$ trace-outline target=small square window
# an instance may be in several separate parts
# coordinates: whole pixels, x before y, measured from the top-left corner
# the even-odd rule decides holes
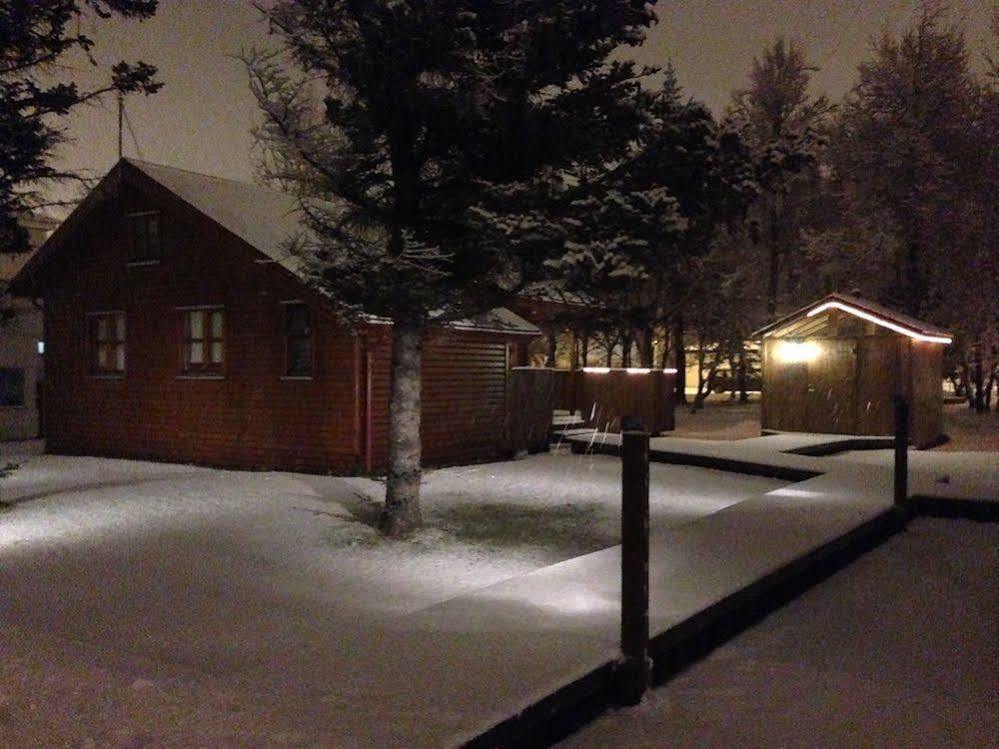
[[[20,368],[0,368],[0,407],[23,407],[26,401],[25,390],[25,370]]]
[[[90,316],[89,325],[89,338],[90,346],[89,357],[91,374],[100,375],[124,375],[126,360],[126,327],[125,314],[121,312],[109,312],[107,313],[96,313]]]
[[[182,319],[183,340],[182,345],[182,368],[185,373],[198,374],[221,374],[225,356],[224,325],[224,311],[221,307],[183,310]]]

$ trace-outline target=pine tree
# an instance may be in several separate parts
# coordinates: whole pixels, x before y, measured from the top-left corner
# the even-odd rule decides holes
[[[739,217],[756,192],[751,163],[736,134],[719,127],[706,107],[684,97],[671,65],[666,67],[662,88],[645,95],[642,102],[643,122],[626,156],[610,166],[576,174],[572,200],[562,222],[566,225],[567,251],[549,264],[571,289],[582,289],[601,301],[603,309],[616,311],[613,322],[628,340],[636,340],[643,367],[653,367],[653,337],[658,329],[664,336],[667,325],[689,299],[693,278],[718,226]]]
[[[28,234],[18,223],[18,218],[40,204],[40,191],[46,183],[80,177],[51,165],[53,151],[66,137],[57,122],[75,108],[111,92],[152,94],[162,85],[155,80],[156,68],[146,63],[117,63],[107,84],[92,90],[81,90],[75,83],[59,81],[59,61],[74,50],[82,51],[96,65],[91,53],[95,42],[77,29],[79,19],[89,11],[102,20],[117,15],[124,18],[143,19],[154,15],[157,0],[0,0],[0,252],[17,253],[29,250]]]
[[[284,0],[265,11],[284,48],[279,55],[248,54],[251,83],[265,116],[259,135],[266,152],[261,172],[301,195],[312,236],[297,247],[314,283],[348,315],[374,314],[393,321],[388,481],[381,527],[388,535],[402,535],[420,524],[420,347],[427,327],[478,313],[505,301],[526,284],[546,275],[545,261],[561,251],[563,228],[557,218],[569,199],[572,171],[600,167],[624,155],[639,123],[640,69],[608,58],[621,45],[640,43],[654,16],[647,3],[633,0],[580,3],[575,0],[431,3],[420,0]]]
[[[853,216],[888,233],[891,239],[883,244],[887,277],[874,279],[874,293],[887,303],[951,328],[958,336],[947,354],[961,374],[972,406],[984,411],[990,372],[996,372],[999,337],[999,315],[994,301],[999,295],[999,275],[996,271],[999,175],[999,116],[994,65],[981,80],[972,71],[966,41],[959,28],[949,25],[941,7],[924,4],[914,24],[898,38],[886,34],[874,47],[872,58],[860,66],[858,83],[845,105],[831,148],[833,169]]]
[[[809,92],[811,74],[816,70],[809,65],[801,48],[792,41],[779,38],[753,62],[749,88],[736,94],[727,114],[728,125],[739,132],[743,141],[752,152],[760,192],[750,212],[748,233],[754,244],[764,251],[764,296],[767,316],[773,317],[781,297],[781,279],[784,278],[785,291],[794,284],[795,270],[793,263],[801,246],[802,214],[806,209],[807,195],[817,189],[819,156],[823,141],[824,124],[831,108],[825,96],[813,97]]]

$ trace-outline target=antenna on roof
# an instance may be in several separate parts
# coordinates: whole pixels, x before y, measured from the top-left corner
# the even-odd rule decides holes
[[[127,127],[137,154],[140,159],[144,159],[144,157],[135,132],[124,105],[124,95],[120,90],[117,95],[118,113],[118,139],[117,143],[119,161],[123,156],[123,136],[124,128]]]
[[[123,129],[124,107],[124,96],[122,91],[117,91],[117,103],[118,107],[117,122],[118,127],[117,150],[118,159],[120,160],[123,155]]]

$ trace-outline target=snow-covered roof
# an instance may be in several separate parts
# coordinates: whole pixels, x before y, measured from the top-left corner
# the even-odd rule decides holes
[[[862,297],[835,292],[814,302],[759,329],[752,334],[755,339],[775,335],[791,324],[803,318],[816,316],[830,309],[836,309],[917,340],[935,343],[949,344],[952,336],[947,330],[904,314]]]
[[[296,273],[300,265],[286,250],[289,243],[303,232],[303,215],[296,196],[258,185],[199,173],[131,158],[123,158],[129,163],[188,204],[270,258]]]
[[[123,158],[112,172],[124,163],[136,169],[184,202],[292,273],[302,279],[301,264],[298,258],[288,252],[289,245],[306,231],[303,214],[298,198],[290,194],[263,186],[200,173],[132,158]],[[457,321],[448,325],[453,328],[530,335],[539,335],[540,330],[508,310],[499,308],[470,320]],[[89,196],[74,213],[84,213],[94,201]]]
[[[500,307],[496,308],[467,320],[459,320],[449,323],[448,327],[457,329],[474,330],[499,333],[507,333],[517,335],[539,335],[541,331],[538,327],[518,315],[509,309]]]

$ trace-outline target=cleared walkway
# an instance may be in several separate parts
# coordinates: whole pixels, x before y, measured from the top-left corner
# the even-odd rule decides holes
[[[650,547],[650,627],[659,675],[670,672],[672,662],[692,656],[700,635],[733,619],[790,583],[818,573],[838,555],[894,531],[903,521],[892,505],[892,464],[886,450],[859,458],[852,452],[841,458],[803,455],[799,451],[826,453],[836,448],[883,447],[884,439],[847,438],[837,435],[783,434],[731,442],[654,438],[650,447],[651,460],[734,470],[798,480],[793,484],[747,500],[673,530],[652,535]],[[492,674],[510,673],[512,682],[499,679],[488,719],[495,723],[489,731],[473,730],[452,736],[455,741],[478,737],[476,744],[517,743],[546,730],[544,722],[600,699],[599,692],[609,690],[612,660],[617,657],[620,546],[549,567],[448,603],[424,614],[419,626],[431,628],[455,621],[473,622],[482,634],[531,622],[532,635],[515,651],[502,653],[488,666]],[[921,460],[913,466],[909,485],[920,495],[959,499],[999,500],[999,464],[987,453],[942,461],[948,480],[940,483],[941,460]],[[614,453],[620,441],[617,435],[572,438],[573,448]],[[534,650],[539,641],[551,647]],[[568,648],[576,657],[564,659]]]

